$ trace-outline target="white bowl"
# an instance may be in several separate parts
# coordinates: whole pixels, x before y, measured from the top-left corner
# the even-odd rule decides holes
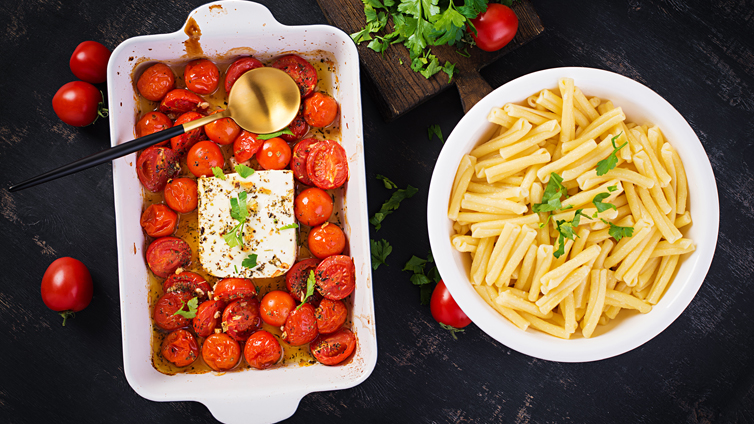
[[[275,422],[292,416],[301,398],[310,392],[350,388],[362,382],[373,372],[377,355],[370,259],[359,74],[357,49],[347,34],[333,27],[320,25],[290,27],[279,24],[264,6],[252,2],[222,1],[198,7],[188,17],[195,20],[201,31],[200,43],[204,57],[212,58],[252,54],[263,60],[292,51],[310,59],[325,55],[335,61],[334,89],[332,93],[341,106],[342,143],[349,157],[350,178],[345,191],[345,230],[356,269],[356,289],[352,297],[352,327],[359,341],[353,359],[345,365],[329,367],[319,364],[303,367],[295,365],[264,371],[231,372],[223,375],[207,374],[181,374],[170,376],[159,373],[152,366],[150,307],[148,303],[147,270],[144,259],[144,240],[139,223],[143,203],[141,186],[135,172],[136,154],[113,161],[124,367],[128,382],[139,395],[154,401],[197,401],[206,405],[217,419],[224,422],[249,423]],[[189,61],[183,42],[188,38],[183,29],[173,33],[131,38],[116,48],[108,63],[108,80],[111,140],[114,145],[133,139],[137,107],[131,75],[154,61]]]
[[[612,357],[629,351],[648,341],[668,327],[684,310],[700,288],[713,258],[719,228],[719,206],[715,180],[709,160],[697,136],[682,116],[665,100],[649,88],[629,78],[604,70],[571,67],[544,70],[523,76],[500,87],[485,97],[463,117],[448,138],[438,158],[430,184],[427,219],[431,249],[444,282],[460,307],[478,327],[503,344],[519,352],[542,359],[564,362],[588,362]],[[468,276],[469,261],[451,246],[452,223],[447,216],[450,191],[460,159],[488,135],[492,127],[486,118],[491,109],[511,102],[520,104],[529,96],[545,88],[556,89],[558,78],[570,77],[586,95],[612,100],[616,107],[621,106],[629,121],[640,124],[651,123],[658,125],[666,138],[678,152],[684,163],[689,185],[690,210],[694,223],[685,233],[696,242],[696,251],[682,259],[675,278],[660,302],[647,315],[628,314],[624,311],[604,329],[599,329],[592,338],[559,339],[535,330],[521,331],[484,302],[470,284]]]

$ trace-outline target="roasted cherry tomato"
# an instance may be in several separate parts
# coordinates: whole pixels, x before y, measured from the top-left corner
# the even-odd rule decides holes
[[[334,332],[343,326],[347,318],[348,311],[342,300],[331,300],[326,298],[321,301],[319,305],[315,310],[315,317],[317,321],[318,330],[320,334],[328,334]]]
[[[241,132],[235,140],[233,144],[233,151],[236,162],[241,163],[248,161],[260,150],[264,142],[263,140],[258,140],[256,134],[243,130]]]
[[[187,292],[171,292],[163,295],[158,299],[154,309],[154,323],[160,328],[167,331],[171,331],[180,328],[187,327],[190,323],[189,319],[175,313],[182,309],[187,311],[186,304],[193,296]]]
[[[291,268],[286,275],[286,287],[293,298],[300,302],[304,299],[307,290],[307,281],[311,271],[315,270],[319,262],[316,258],[308,258],[295,263]],[[314,301],[313,296],[307,301],[309,303]],[[318,294],[316,291],[314,295]]]
[[[195,180],[188,178],[177,178],[171,180],[165,185],[164,194],[165,201],[170,208],[177,212],[184,213],[188,213],[196,209],[198,202],[198,188]]]
[[[333,199],[328,193],[321,189],[316,187],[312,187],[304,190],[295,198],[294,205],[294,212],[297,220],[301,223],[308,226],[316,226],[322,224],[328,220],[332,213],[333,209]]]
[[[225,309],[222,315],[222,326],[225,332],[239,342],[243,342],[255,331],[261,327],[262,322],[259,312],[259,301],[255,298],[249,299],[241,299],[231,302]]]
[[[219,281],[215,286],[213,295],[215,299],[222,300],[227,304],[234,300],[241,299],[248,299],[255,298],[257,294],[257,289],[251,280],[240,278],[227,278]]]
[[[240,127],[230,118],[223,118],[205,125],[204,129],[208,138],[213,141],[221,145],[227,145],[234,142],[241,132]],[[221,113],[224,110],[217,110],[211,114]]]
[[[257,152],[256,157],[258,162],[264,169],[271,170],[278,170],[285,169],[290,161],[291,157],[291,149],[285,141],[278,137],[275,137],[264,141],[261,149]]]
[[[174,88],[175,82],[175,78],[171,68],[162,63],[156,63],[148,68],[142,73],[137,82],[137,89],[142,96],[148,100],[155,101],[160,101]]]
[[[206,338],[202,346],[202,357],[206,364],[215,371],[227,371],[235,367],[240,361],[242,352],[239,344],[235,339],[224,333],[215,333]]]
[[[311,180],[316,186],[325,190],[336,188],[342,186],[348,178],[348,163],[345,151],[339,143],[329,140],[319,142],[312,146],[306,161],[307,174]]]
[[[230,93],[232,86],[239,77],[246,72],[252,69],[259,68],[264,66],[260,61],[252,57],[242,57],[233,62],[227,69],[225,79],[224,86],[227,93]]]
[[[203,127],[199,127],[178,136],[172,137],[170,140],[171,146],[174,152],[180,157],[186,155],[190,148],[199,141],[206,139],[205,131]],[[177,118],[174,125],[178,126],[203,117],[202,115],[196,112],[186,112]]]
[[[430,302],[430,308],[433,318],[440,323],[457,328],[462,328],[467,326],[472,322],[460,308],[452,297],[442,279],[435,288],[432,294]]]
[[[89,125],[95,122],[98,116],[107,117],[107,109],[105,108],[103,94],[98,89],[88,82],[78,81],[74,81],[63,85],[56,93],[53,98],[52,103],[53,108],[57,116],[64,122],[69,125],[81,127]]]
[[[334,255],[338,255],[343,252],[346,244],[346,240],[345,235],[341,229],[336,225],[325,221],[322,225],[312,228],[308,237],[308,248],[313,255],[321,259]]]
[[[326,93],[316,92],[304,99],[303,116],[306,122],[313,127],[320,128],[330,125],[336,118],[338,114],[338,105],[335,99]]]
[[[490,52],[498,50],[508,44],[514,37],[517,31],[518,25],[518,19],[515,13],[507,6],[495,3],[489,3],[487,7],[486,11],[480,14],[474,19],[470,20],[476,29],[477,34],[475,36],[473,31],[469,31],[480,49]]]
[[[278,362],[282,355],[282,347],[276,338],[271,333],[261,330],[252,334],[248,339],[244,347],[244,356],[248,364],[254,368],[259,370],[266,369]]]
[[[178,367],[184,367],[189,365],[197,359],[199,351],[198,344],[194,335],[187,331],[182,329],[178,329],[170,333],[163,341],[161,348],[161,352],[164,358],[176,365]]]
[[[197,95],[188,90],[182,89],[173,89],[166,94],[160,104],[160,111],[164,113],[169,113],[182,114],[190,111],[203,110],[208,107],[208,103],[205,102]]]
[[[179,159],[172,149],[158,146],[151,146],[141,152],[137,159],[136,166],[137,176],[144,187],[151,192],[158,192],[164,189],[169,179],[177,175],[180,171]]]
[[[336,365],[342,362],[349,357],[356,347],[356,339],[354,334],[348,329],[341,329],[331,334],[321,336],[310,345],[310,349],[313,356],[321,363],[325,365]]]
[[[163,130],[173,126],[173,121],[161,112],[148,112],[136,123],[136,137],[143,137]],[[170,142],[168,140],[156,144],[159,146],[165,145]]]
[[[173,237],[163,237],[155,240],[151,243],[147,249],[146,256],[147,263],[154,274],[161,278],[166,278],[175,272],[178,268],[187,266],[190,262],[191,258],[191,248],[187,243],[179,238]]]
[[[196,314],[192,321],[192,326],[198,337],[206,337],[213,333],[215,329],[220,325],[222,312],[225,306],[224,302],[217,300],[211,300],[200,303],[197,309]]]
[[[198,94],[211,94],[216,90],[219,84],[220,74],[216,65],[211,61],[204,59],[198,59],[188,63],[184,70],[184,81],[188,89]]]
[[[274,61],[271,66],[284,71],[290,75],[298,85],[302,97],[309,95],[314,89],[318,81],[317,71],[310,63],[301,57],[293,54],[291,54],[279,58]]]
[[[293,149],[291,163],[291,170],[293,171],[295,178],[299,180],[302,183],[308,185],[314,185],[307,172],[307,159],[311,150],[312,146],[320,141],[312,138],[308,138],[302,140],[295,145]]]
[[[63,318],[63,326],[67,317],[87,307],[91,301],[93,294],[93,287],[91,275],[87,267],[79,260],[69,257],[63,257],[52,262],[48,267],[43,276],[41,286],[41,293],[42,299],[46,306],[52,310],[60,313]]]
[[[317,267],[315,271],[315,276],[317,284],[317,290],[321,293],[323,297],[333,300],[340,300],[346,297],[352,293],[355,287],[355,267],[353,261],[350,257],[342,255],[328,256]]]
[[[224,164],[224,157],[222,151],[219,146],[212,141],[205,140],[198,142],[190,148],[187,157],[187,165],[191,173],[197,177],[204,176],[212,176],[213,172],[212,168],[216,167],[223,168]]]
[[[293,346],[303,345],[312,341],[318,336],[317,323],[315,316],[315,310],[313,306],[308,303],[304,303],[301,307],[293,310],[288,317],[284,325],[284,330],[282,337],[287,343]]]
[[[208,299],[208,294],[212,289],[208,282],[200,275],[193,272],[185,271],[177,274],[171,274],[163,283],[163,290],[165,293],[175,291],[184,291],[189,293],[198,298],[199,303],[203,302]]]
[[[294,119],[288,126],[288,128],[294,135],[284,134],[279,137],[283,138],[287,142],[292,142],[300,139],[306,135],[309,130],[309,126],[303,117],[301,112],[298,113]]]
[[[260,312],[262,320],[266,323],[278,327],[284,325],[285,321],[292,310],[296,307],[296,303],[292,296],[286,292],[278,290],[274,290],[266,294],[262,299],[260,306]]]
[[[78,79],[94,84],[98,84],[106,81],[107,71],[107,66],[111,53],[109,49],[100,43],[93,41],[84,41],[77,46],[72,55],[69,62],[71,70]]]
[[[140,224],[148,235],[155,238],[172,235],[178,222],[178,214],[172,210],[168,206],[161,204],[151,204],[143,213],[140,220]]]

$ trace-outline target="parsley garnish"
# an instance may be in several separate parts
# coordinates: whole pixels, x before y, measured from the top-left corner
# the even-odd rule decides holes
[[[433,135],[435,135],[440,139],[442,143],[444,143],[444,139],[440,126],[436,124],[435,124],[428,126],[428,136],[429,140],[432,140]]]
[[[256,254],[250,254],[249,256],[242,261],[242,266],[248,269],[251,269],[257,266],[257,259],[258,255]]]
[[[302,307],[305,302],[306,302],[308,298],[314,294],[314,291],[316,282],[315,275],[313,270],[311,270],[307,279],[307,283],[306,294],[302,300],[301,304],[296,308],[297,310]]]
[[[385,188],[390,189],[396,189],[397,185],[391,181],[391,180],[384,176],[377,173],[376,177],[377,179],[382,180],[385,187]]]
[[[574,217],[571,221],[561,220],[556,221],[556,228],[559,234],[558,239],[558,249],[552,253],[554,257],[558,258],[565,253],[565,245],[566,239],[574,240],[577,236],[574,231],[580,222],[581,216],[588,217],[582,213],[583,209],[579,209],[574,212]]]
[[[372,263],[373,270],[376,270],[379,266],[383,264],[387,266],[386,259],[388,255],[392,252],[392,247],[385,239],[379,240],[381,241],[370,240],[371,253]]]
[[[282,230],[299,228],[298,224],[296,223],[292,223],[278,228],[278,230]]]
[[[381,207],[380,211],[375,214],[369,221],[378,231],[381,227],[381,223],[387,215],[389,215],[399,207],[401,202],[405,199],[413,197],[419,190],[409,184],[406,189],[397,189],[392,195]]]
[[[624,237],[632,237],[634,228],[632,227],[624,227],[618,226],[610,222],[606,222],[610,225],[610,229],[608,231],[609,235],[613,237],[616,241],[620,241]]]
[[[251,168],[245,165],[240,164],[235,166],[235,170],[239,175],[240,176],[245,179],[252,175],[255,171]]]
[[[432,267],[425,275],[425,267],[427,263],[434,263],[433,258],[430,251],[427,260],[414,256],[411,257],[402,270],[414,273],[410,278],[411,283],[420,287],[421,293],[420,291],[421,305],[427,305],[429,303],[434,286],[433,282],[438,283],[441,279],[438,271],[436,267]]]
[[[550,174],[550,178],[543,194],[542,203],[534,204],[531,209],[535,212],[549,212],[563,209],[560,198],[564,196],[568,199],[567,188],[562,183],[563,179],[558,174],[554,172]]]
[[[180,308],[172,315],[179,315],[185,318],[190,319],[194,318],[196,315],[198,303],[198,297],[194,297],[187,302],[182,302],[181,308]],[[188,307],[188,311],[184,310],[184,307]]]
[[[596,170],[598,176],[601,176],[605,174],[610,170],[616,167],[618,160],[617,156],[617,152],[627,144],[626,142],[620,146],[616,146],[616,141],[622,134],[622,132],[612,138],[611,141],[613,148],[614,148],[612,152],[607,158],[602,160],[597,163]]]
[[[222,168],[215,166],[216,167],[212,167],[211,169],[214,175],[214,177],[218,178],[222,180],[226,180],[226,177],[222,169]]]
[[[608,232],[616,241],[620,241],[624,237],[631,237],[633,234],[633,227],[624,227],[618,226],[602,218],[599,219],[604,223],[610,225]],[[617,208],[614,204],[601,202],[604,198],[611,196],[609,193],[599,193],[594,197],[593,202],[597,210],[593,217],[596,218],[598,213],[611,209],[617,210]],[[608,191],[613,192],[617,190],[617,185],[607,187]]]
[[[231,217],[239,222],[234,228],[223,236],[223,238],[230,247],[243,246],[243,228],[248,212],[246,201],[247,197],[247,193],[245,191],[241,191],[238,196],[238,198],[231,198],[230,203],[231,207],[230,212]]]
[[[289,135],[294,135],[292,131],[287,127],[279,131],[273,133],[263,134],[258,135],[257,138],[259,140],[266,140],[277,137],[284,134]]]
[[[617,208],[614,204],[602,202],[602,200],[610,196],[610,193],[599,193],[594,197],[592,202],[596,208],[598,213],[600,213],[610,209],[613,209],[617,210]]]

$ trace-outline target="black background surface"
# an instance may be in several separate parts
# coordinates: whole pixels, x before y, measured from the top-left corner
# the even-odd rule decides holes
[[[563,364],[539,360],[514,352],[471,325],[456,341],[436,324],[401,268],[411,255],[426,256],[429,249],[425,205],[430,176],[442,143],[427,138],[427,126],[439,123],[446,137],[463,115],[457,93],[450,89],[389,125],[382,121],[367,91],[362,92],[369,208],[372,215],[390,194],[374,176],[383,173],[404,188],[408,183],[421,189],[415,197],[404,202],[373,237],[387,239],[395,247],[387,263],[373,274],[379,358],[372,376],[354,389],[306,395],[290,422],[531,423],[634,422],[754,422],[754,341],[752,276],[754,269],[754,177],[752,173],[754,118],[754,1],[650,1],[568,2],[536,0],[535,5],[546,29],[543,35],[481,71],[493,88],[533,71],[560,66],[583,66],[611,70],[642,82],[669,101],[689,122],[705,146],[717,179],[720,202],[720,231],[716,255],[703,286],[685,312],[665,331],[641,347],[615,358],[587,364]],[[113,49],[128,37],[176,31],[200,1],[68,2],[60,0],[0,1],[0,95],[0,256],[3,266],[0,282],[0,421],[12,423],[63,422],[213,422],[207,407],[195,402],[157,403],[140,398],[128,385],[123,372],[111,165],[107,165],[18,193],[8,193],[7,185],[110,146],[107,120],[85,129],[70,128],[58,120],[51,107],[51,97],[60,86],[75,79],[68,67],[69,56],[79,42],[93,38]],[[59,317],[44,306],[39,295],[40,280],[48,264],[60,256],[74,256],[88,265],[96,284],[92,304],[62,328]],[[279,22],[289,25],[327,23],[314,0],[263,1]]]

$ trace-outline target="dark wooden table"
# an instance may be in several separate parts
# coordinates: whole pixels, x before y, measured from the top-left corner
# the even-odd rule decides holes
[[[704,285],[686,311],[665,331],[635,351],[597,363],[565,364],[537,360],[510,350],[471,325],[456,341],[436,324],[401,268],[411,255],[426,256],[429,247],[425,223],[425,204],[430,175],[442,143],[427,138],[427,127],[438,123],[446,136],[463,115],[457,93],[450,89],[389,125],[381,121],[372,98],[364,91],[363,108],[370,214],[389,196],[373,175],[384,174],[401,186],[414,185],[421,191],[387,219],[376,237],[388,239],[394,247],[389,264],[373,273],[379,357],[375,371],[365,383],[349,390],[306,395],[290,422],[524,423],[649,422],[665,423],[754,422],[754,202],[753,146],[754,122],[754,2],[662,1],[559,2],[535,1],[546,30],[542,36],[485,69],[482,74],[494,88],[529,72],[560,66],[586,66],[616,71],[649,86],[676,107],[696,131],[710,158],[719,184],[721,221],[716,255]],[[2,76],[0,80],[0,223],[2,270],[0,293],[0,421],[11,423],[75,422],[156,422],[189,423],[214,421],[207,409],[199,403],[154,403],[141,398],[129,387],[123,372],[111,166],[104,166],[12,195],[5,189],[9,184],[109,146],[107,120],[79,130],[59,122],[51,107],[51,97],[61,85],[74,79],[68,68],[69,55],[79,42],[93,38],[112,48],[131,36],[176,31],[199,1],[124,2],[28,0],[0,2]],[[39,295],[40,280],[48,264],[60,256],[74,256],[89,266],[96,284],[92,304],[62,328],[59,317],[44,306]],[[326,23],[315,0],[264,0],[276,18],[286,25]]]

